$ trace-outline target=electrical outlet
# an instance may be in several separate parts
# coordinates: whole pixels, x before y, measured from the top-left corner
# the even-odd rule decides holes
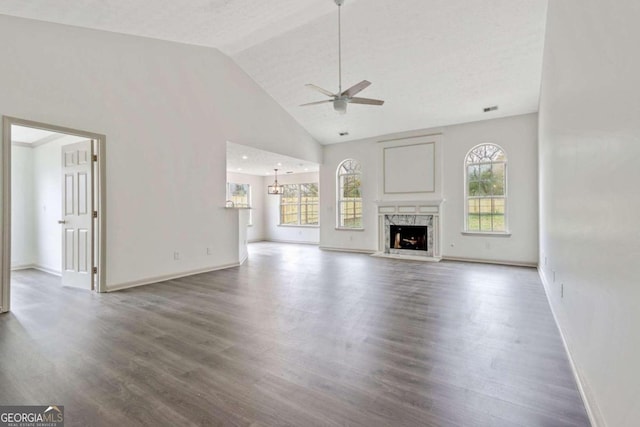
[[[180,253],[178,252],[174,252],[173,256],[176,261],[180,260]]]

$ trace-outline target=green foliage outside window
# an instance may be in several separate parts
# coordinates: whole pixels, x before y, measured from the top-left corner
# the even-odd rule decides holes
[[[337,202],[338,210],[338,225],[342,228],[362,228],[363,224],[362,219],[361,175],[361,171],[359,162],[355,160],[349,159],[342,162],[338,168],[338,198]]]
[[[466,157],[466,179],[467,207],[466,230],[474,232],[506,232],[506,157],[503,150],[499,146],[492,144],[484,144],[474,148]]]

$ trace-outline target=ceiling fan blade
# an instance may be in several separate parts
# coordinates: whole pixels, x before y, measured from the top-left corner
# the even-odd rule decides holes
[[[331,92],[320,87],[312,84],[307,84],[304,86],[306,86],[319,92],[331,97],[333,97],[336,95],[332,93]]]
[[[355,98],[350,98],[348,102],[358,104],[379,105],[383,105],[385,101],[375,99],[365,98],[353,97]]]
[[[322,101],[313,102],[309,103],[299,105],[301,106],[305,106],[316,105],[320,104],[329,103],[333,102],[333,100],[324,100]]]
[[[364,80],[347,89],[341,93],[341,97],[342,96],[352,97],[366,88],[372,83],[366,80]]]

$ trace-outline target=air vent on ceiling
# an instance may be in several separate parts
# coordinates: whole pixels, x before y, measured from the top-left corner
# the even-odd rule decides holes
[[[492,106],[484,108],[483,110],[485,113],[488,112],[494,111],[498,110],[498,106],[496,105],[494,106]]]

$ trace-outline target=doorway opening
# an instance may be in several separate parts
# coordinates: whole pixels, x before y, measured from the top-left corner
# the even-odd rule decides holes
[[[105,292],[105,185],[104,148],[105,139],[103,135],[4,116],[1,145],[2,167],[0,192],[2,192],[1,227],[0,235],[2,240],[0,262],[2,269],[0,280],[0,313],[10,310],[12,274],[21,277],[30,270],[39,270],[53,276],[62,285],[101,292]],[[50,277],[49,283],[56,283]]]

